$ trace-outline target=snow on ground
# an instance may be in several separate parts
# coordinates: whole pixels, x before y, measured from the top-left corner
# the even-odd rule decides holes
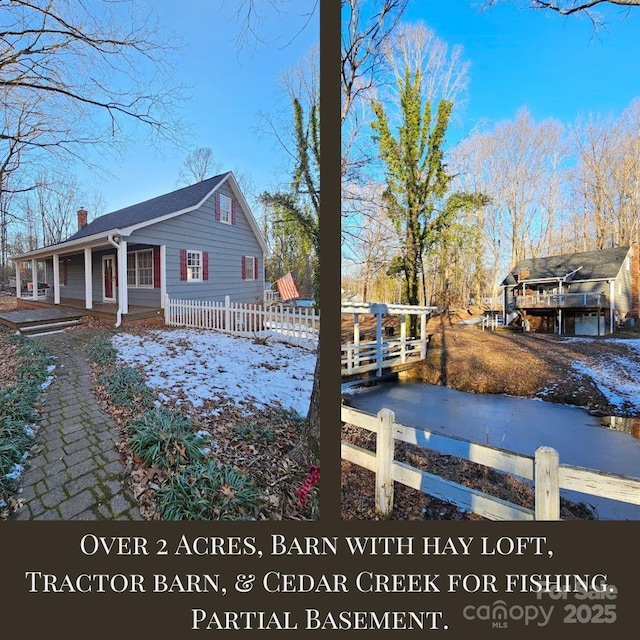
[[[113,345],[118,351],[119,365],[140,366],[144,370],[149,386],[155,389],[163,401],[185,395],[194,407],[201,407],[204,400],[216,400],[222,404],[231,403],[238,405],[250,401],[259,409],[268,405],[280,405],[284,408],[294,410],[304,419],[308,410],[313,382],[316,355],[305,349],[277,342],[257,345],[253,339],[236,337],[217,332],[186,329],[173,331],[161,330],[150,331],[143,335],[119,334],[113,337]]]
[[[627,347],[630,352],[629,357],[623,357],[616,354],[592,356],[586,361],[573,361],[572,368],[579,373],[592,379],[596,386],[612,405],[621,408],[629,408],[640,413],[640,339],[611,339],[607,341]],[[571,341],[577,341],[588,340],[582,338],[572,338]]]

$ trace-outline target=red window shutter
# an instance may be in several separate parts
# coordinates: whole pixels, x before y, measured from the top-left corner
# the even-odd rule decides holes
[[[216,192],[215,197],[215,221],[220,221],[220,194]]]
[[[236,224],[237,215],[236,212],[236,202],[235,200],[231,200],[231,224],[234,225]]]
[[[209,279],[209,257],[208,252],[203,252],[202,255],[202,279],[206,281],[207,280]]]
[[[257,280],[258,278],[258,259],[256,256],[254,259],[254,279]]]
[[[160,279],[160,247],[153,247],[153,284],[154,288],[160,288],[161,284]]]
[[[68,270],[68,264],[66,260],[67,259],[63,259],[62,266],[62,281],[63,285],[67,286]]]
[[[184,249],[180,249],[180,281],[187,281],[187,251]]]
[[[245,280],[246,278],[246,257],[244,256],[242,256],[241,266],[242,270],[242,279]]]

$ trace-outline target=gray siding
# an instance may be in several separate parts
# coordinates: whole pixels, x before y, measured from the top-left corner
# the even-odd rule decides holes
[[[203,299],[221,301],[227,295],[235,302],[253,302],[262,300],[264,285],[264,259],[261,247],[250,226],[246,214],[236,201],[236,225],[215,221],[215,200],[213,196],[197,210],[157,223],[134,232],[128,242],[155,245],[166,245],[167,294],[174,299]],[[180,280],[180,249],[209,252],[209,280],[201,282],[185,282]],[[258,258],[258,280],[242,280],[242,256],[253,256]],[[218,190],[223,194],[235,199],[230,188],[225,184]]]
[[[251,227],[247,216],[228,185],[224,183],[218,191],[236,201],[236,224],[229,224],[215,220],[215,194],[197,210],[155,223],[133,232],[127,239],[127,252],[162,246],[166,246],[166,291],[171,299],[201,299],[221,301],[228,295],[233,302],[254,302],[263,300],[264,280],[264,257],[261,246]],[[85,295],[84,270],[84,253],[78,253],[64,258],[67,263],[67,284],[60,289],[61,297],[83,300]],[[180,252],[184,250],[208,252],[208,280],[194,282],[180,281]],[[102,259],[106,254],[116,258],[116,248],[106,247],[92,250],[92,268],[93,302],[103,302]],[[128,293],[129,305],[161,307],[161,288],[130,287]],[[243,280],[242,275],[242,256],[251,256],[258,260],[258,278],[254,280]],[[47,274],[51,286],[46,295],[52,300],[54,296],[53,270],[52,259],[47,260]],[[114,293],[117,302],[117,286]]]

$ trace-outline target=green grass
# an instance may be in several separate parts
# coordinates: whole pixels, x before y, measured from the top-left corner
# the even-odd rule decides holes
[[[6,503],[15,491],[17,483],[12,474],[17,466],[23,462],[33,442],[33,431],[31,427],[39,419],[35,408],[42,389],[42,385],[48,378],[51,358],[40,344],[23,336],[15,335],[2,335],[0,338],[17,347],[15,355],[20,360],[15,372],[16,383],[0,391],[0,499]]]
[[[237,441],[248,441],[266,444],[275,440],[275,436],[271,430],[253,423],[247,423],[243,424],[234,425],[234,435],[233,439]]]
[[[111,335],[103,333],[93,337],[87,344],[87,352],[91,360],[100,366],[111,366],[115,365],[117,352],[111,343]]]
[[[162,408],[157,408],[146,412],[143,416],[129,423],[128,428],[131,435],[129,442],[132,451],[141,458],[150,466],[156,466],[162,469],[176,470],[180,467],[202,460],[202,439],[196,434],[190,421],[180,413]]]
[[[192,465],[179,474],[174,475],[168,483],[156,492],[157,510],[164,520],[240,520],[255,519],[261,506],[260,496],[250,479],[236,470],[226,466],[220,467],[212,460]]]
[[[141,408],[149,407],[154,399],[153,392],[146,384],[142,375],[139,371],[131,367],[117,367],[119,368],[109,369],[103,373],[98,378],[98,383],[105,387],[112,402],[123,407],[131,407],[133,406]]]

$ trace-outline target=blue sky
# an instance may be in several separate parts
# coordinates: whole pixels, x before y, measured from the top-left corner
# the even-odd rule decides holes
[[[513,118],[520,107],[527,107],[536,121],[552,117],[567,123],[574,121],[579,115],[620,113],[640,91],[640,7],[628,12],[612,7],[597,10],[607,20],[607,29],[595,33],[590,20],[580,16],[563,17],[550,12],[523,8],[523,3],[505,2],[481,12],[472,0],[412,0],[404,17],[405,22],[423,21],[451,46],[462,45],[465,59],[470,61],[470,83],[464,113],[464,129],[469,130],[484,119],[492,123]]]
[[[186,2],[156,0],[151,4],[162,26],[182,38],[184,44],[176,69],[176,82],[189,86],[190,99],[184,102],[181,116],[194,135],[184,142],[189,146],[211,147],[217,160],[221,162],[224,170],[238,170],[250,175],[258,191],[273,187],[281,178],[286,159],[272,137],[260,135],[257,131],[261,124],[260,111],[272,113],[281,108],[284,96],[278,90],[278,81],[282,72],[298,63],[319,41],[319,14],[301,31],[315,0],[295,0],[287,12],[277,13],[265,7],[259,27],[266,41],[238,52],[234,42],[238,27],[233,15],[237,4],[235,0],[190,0]],[[144,128],[136,128],[137,135],[127,147],[123,156],[116,161],[106,156],[97,160],[111,175],[95,175],[81,168],[73,168],[86,186],[102,194],[106,213],[175,189],[179,170],[188,151],[166,145],[157,150],[150,145]]]

